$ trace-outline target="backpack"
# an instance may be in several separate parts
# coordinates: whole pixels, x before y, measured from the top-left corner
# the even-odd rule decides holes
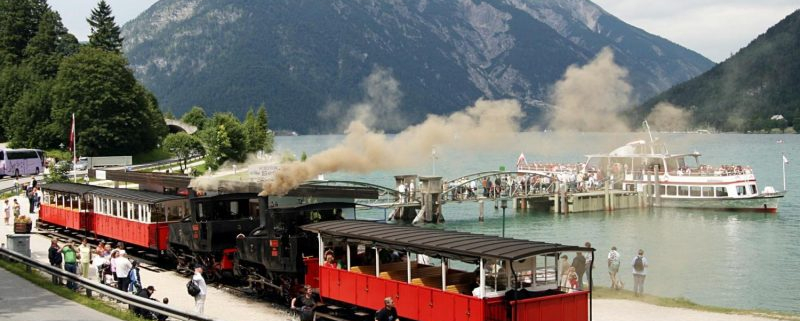
[[[190,280],[186,285],[188,294],[193,297],[198,295],[201,291],[199,287],[192,281],[194,280]]]
[[[634,262],[633,266],[634,266],[635,271],[640,272],[642,272],[644,269],[644,265],[642,256],[637,256],[637,257]]]

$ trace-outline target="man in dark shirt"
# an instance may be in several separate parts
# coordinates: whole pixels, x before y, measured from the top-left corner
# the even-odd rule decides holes
[[[572,263],[572,267],[574,267],[578,277],[578,290],[582,289],[583,285],[583,275],[586,270],[586,258],[582,252],[577,252],[575,257]]]
[[[391,297],[387,297],[384,299],[385,307],[377,312],[375,316],[375,321],[398,321],[397,311],[394,307],[394,303]]]
[[[51,239],[51,246],[48,250],[48,257],[50,265],[58,269],[62,269],[62,256],[60,252],[60,248],[56,239]],[[52,282],[55,284],[61,285],[61,278],[53,273],[52,278]]]

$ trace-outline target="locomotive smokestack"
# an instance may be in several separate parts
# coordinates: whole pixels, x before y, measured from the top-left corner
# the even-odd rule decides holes
[[[268,196],[258,196],[259,210],[259,222],[261,227],[263,227],[267,225],[267,216],[268,204],[269,204],[268,200]]]

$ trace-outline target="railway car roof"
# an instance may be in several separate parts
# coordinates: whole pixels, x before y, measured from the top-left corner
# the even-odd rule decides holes
[[[105,187],[92,185],[69,183],[48,183],[40,186],[44,190],[48,190],[65,193],[78,194],[82,196],[88,192],[100,189],[105,189]]]
[[[561,252],[584,251],[593,251],[593,249],[583,247],[508,238],[487,235],[396,225],[366,221],[342,220],[340,221],[329,221],[302,225],[302,229],[311,232],[354,240],[369,241],[377,243],[388,248],[413,251],[419,253],[432,254],[446,257],[467,258],[491,258],[509,260],[517,260],[537,255]]]
[[[88,192],[90,194],[125,200],[135,201],[149,203],[157,203],[175,200],[185,199],[185,197],[173,195],[169,195],[151,192],[127,189],[109,188],[96,190]]]

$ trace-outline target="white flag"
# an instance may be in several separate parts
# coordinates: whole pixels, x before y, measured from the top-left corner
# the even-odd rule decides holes
[[[783,161],[785,165],[786,164],[789,163],[788,159],[784,156],[786,155],[781,156],[783,157]]]

